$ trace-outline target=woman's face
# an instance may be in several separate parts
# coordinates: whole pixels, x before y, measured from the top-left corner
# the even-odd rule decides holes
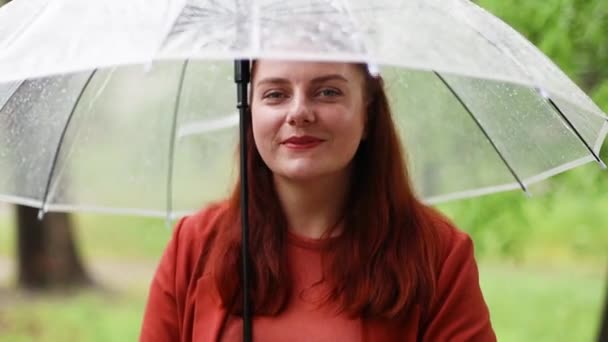
[[[354,64],[280,61],[268,61],[262,60],[256,62],[252,81],[253,89],[251,104],[252,114],[252,125],[255,142],[262,159],[275,175],[294,180],[311,180],[317,178],[346,172],[364,135],[366,118],[363,89],[364,76]]]

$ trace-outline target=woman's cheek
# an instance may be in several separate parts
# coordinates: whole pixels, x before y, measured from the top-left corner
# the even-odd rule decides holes
[[[278,127],[271,119],[259,116],[253,118],[252,126],[255,143],[258,150],[264,160],[266,160],[271,157],[272,153],[276,150],[276,145],[278,145],[277,134],[277,129],[280,128],[280,124]]]

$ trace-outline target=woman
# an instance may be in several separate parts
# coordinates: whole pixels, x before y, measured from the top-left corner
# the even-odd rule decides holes
[[[250,291],[254,309],[253,334],[255,341],[495,341],[487,307],[481,294],[471,240],[441,216],[418,201],[412,191],[381,78],[371,75],[365,65],[342,63],[312,63],[262,60],[254,63],[252,73],[251,115],[248,136],[248,161],[250,208],[250,246],[253,287]],[[242,336],[240,270],[239,183],[228,200],[211,206],[179,222],[153,279],[141,334],[141,341],[238,341]]]

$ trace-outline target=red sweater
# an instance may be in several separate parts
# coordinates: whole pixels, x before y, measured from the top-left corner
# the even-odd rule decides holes
[[[343,315],[336,316],[330,308],[319,309],[314,300],[315,288],[304,292],[321,277],[320,241],[290,234],[288,252],[289,263],[292,274],[294,292],[286,310],[276,317],[255,317],[253,321],[253,341],[482,341],[497,341],[490,323],[488,308],[483,299],[478,280],[478,273],[470,238],[443,220],[438,220],[439,230],[446,241],[443,261],[438,273],[437,304],[432,308],[430,317],[423,319],[415,309],[405,325],[389,321],[350,319]],[[242,322],[239,318],[229,315],[221,305],[220,299],[210,289],[213,285],[211,277],[205,273],[201,276],[196,275],[200,253],[204,248],[215,221],[223,210],[223,206],[215,206],[180,220],[164,253],[152,282],[140,337],[140,341],[242,341]]]

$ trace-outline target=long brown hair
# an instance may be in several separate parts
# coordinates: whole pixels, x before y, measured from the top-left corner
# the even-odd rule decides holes
[[[361,142],[353,161],[353,179],[344,214],[344,229],[338,239],[332,239],[331,247],[323,250],[324,281],[329,285],[325,301],[336,303],[339,310],[353,316],[394,319],[405,316],[416,304],[424,311],[431,303],[435,291],[438,237],[428,217],[428,209],[414,197],[399,140],[392,118],[382,79],[369,74],[366,65],[356,65],[365,75],[365,95],[368,101],[366,129],[366,138]],[[252,285],[250,292],[255,314],[276,315],[285,308],[291,289],[291,283],[286,259],[287,223],[272,182],[272,171],[266,166],[256,148],[249,116],[247,124],[247,169],[249,180],[249,249],[251,257]],[[240,180],[238,180],[230,197],[207,263],[213,270],[216,288],[224,305],[234,314],[242,313],[241,270],[240,199]]]

